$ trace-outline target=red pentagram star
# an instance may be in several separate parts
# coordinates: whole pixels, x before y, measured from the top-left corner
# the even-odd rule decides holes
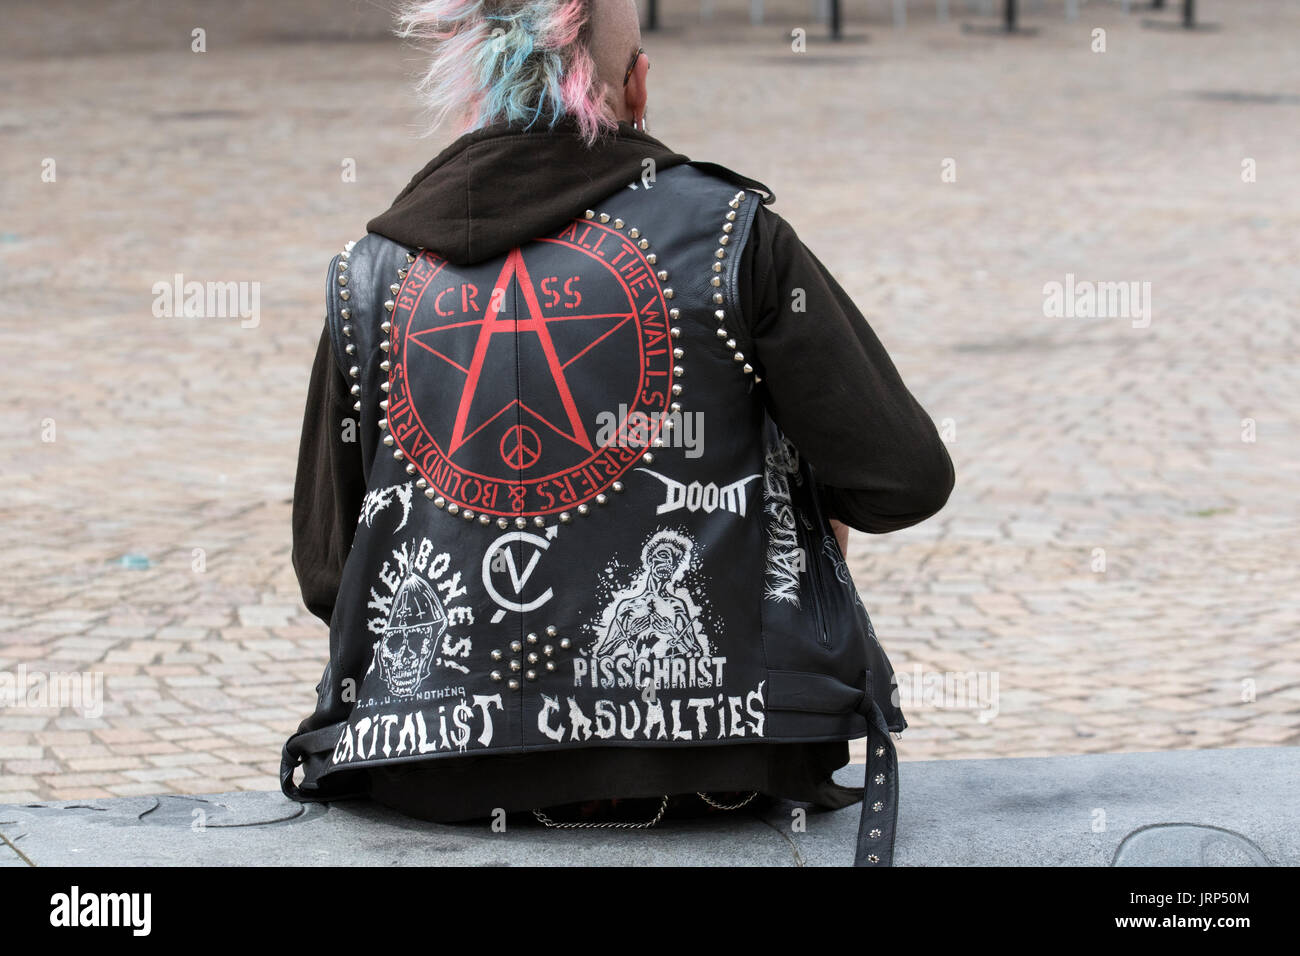
[[[491,299],[483,318],[443,326],[412,334],[411,340],[466,375],[447,452],[450,457],[484,428],[517,405],[558,433],[591,454],[595,450],[567,381],[566,368],[635,317],[631,312],[577,314],[549,317],[544,315],[520,248],[510,252],[492,291]],[[487,362],[494,336],[502,334],[517,336],[522,332],[536,335],[567,422],[559,423],[549,420],[516,397],[472,427],[468,417],[484,372],[512,377],[516,375],[515,367],[492,369]],[[614,325],[596,337],[568,361],[560,360],[549,330],[550,322],[620,319]],[[474,325],[480,326],[472,357],[467,368],[424,341],[420,337]],[[515,281],[523,297],[526,317],[508,317],[503,315],[511,280]]]

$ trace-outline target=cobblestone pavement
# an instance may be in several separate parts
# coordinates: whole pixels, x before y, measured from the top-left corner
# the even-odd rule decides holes
[[[1294,3],[1200,4],[1218,32],[1147,31],[1113,5],[1091,2],[1072,24],[1049,2],[1034,38],[973,36],[917,10],[901,34],[888,25],[885,3],[838,48],[811,36],[807,53],[790,52],[790,20],[740,26],[742,3],[720,4],[708,29],[683,30],[694,4],[666,4],[667,32],[646,38],[654,62],[651,130],[687,154],[732,165],[772,185],[781,211],[853,294],[951,443],[959,483],[947,510],[926,525],[887,537],[853,536],[850,562],[884,643],[905,678],[975,672],[997,677],[997,716],[914,700],[902,758],[1005,756],[1300,743],[1297,540],[1300,260],[1300,84],[1291,40],[1300,24]],[[0,671],[88,671],[105,675],[103,716],[25,709],[0,711],[0,802],[275,787],[280,743],[311,707],[326,650],[326,629],[301,607],[289,561],[289,503],[302,401],[321,317],[324,267],[445,140],[421,139],[405,74],[417,61],[384,39],[226,43],[214,29],[205,54],[192,54],[183,18],[179,46],[5,57],[0,63],[0,335],[6,367],[0,403]],[[179,273],[188,279],[260,282],[261,320],[155,318],[152,286]],[[1151,320],[1045,316],[1044,284],[1082,280],[1150,283]],[[5,41],[41,35],[29,20],[48,5],[24,4]],[[1106,29],[1106,53],[1090,50],[1096,27]],[[342,182],[344,159],[356,159],[357,182]],[[41,182],[44,159],[56,160],[56,182]]]

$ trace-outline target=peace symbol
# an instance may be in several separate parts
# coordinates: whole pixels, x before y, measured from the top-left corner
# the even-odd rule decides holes
[[[517,424],[507,429],[500,442],[500,450],[503,461],[511,468],[522,471],[532,466],[538,461],[541,451],[541,439],[535,430],[525,425]]]

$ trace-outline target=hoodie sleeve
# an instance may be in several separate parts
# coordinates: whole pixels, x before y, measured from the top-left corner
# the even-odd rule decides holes
[[[931,418],[908,391],[885,349],[849,296],[780,216],[761,206],[740,263],[739,292],[741,310],[747,318],[755,368],[762,377],[769,414],[812,466],[829,515],[864,533],[884,533],[917,524],[943,508],[955,483],[952,462]]]
[[[345,561],[349,553],[366,488],[359,442],[345,440],[350,433],[355,439],[358,429],[345,429],[345,419],[356,419],[348,383],[334,358],[328,328],[322,331],[311,373],[300,444],[292,508],[292,561],[306,608],[326,623],[330,622]]]

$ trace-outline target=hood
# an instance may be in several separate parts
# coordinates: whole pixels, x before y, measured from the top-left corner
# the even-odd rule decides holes
[[[403,244],[429,249],[460,266],[494,258],[525,242],[551,232],[642,176],[646,159],[653,160],[657,171],[690,161],[626,122],[590,147],[583,143],[574,122],[561,120],[552,128],[498,124],[462,135],[422,169],[398,196],[389,209],[368,223],[368,230]]]

